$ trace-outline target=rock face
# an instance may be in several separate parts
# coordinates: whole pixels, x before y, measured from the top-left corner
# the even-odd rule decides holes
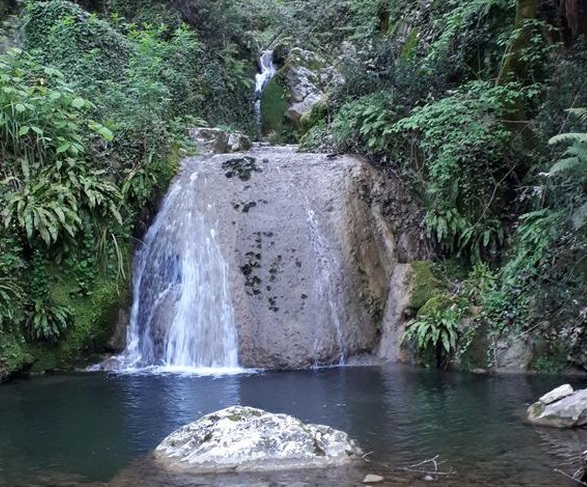
[[[363,354],[388,360],[397,359],[404,297],[406,267],[402,265],[422,257],[426,252],[425,240],[420,233],[417,208],[411,203],[399,181],[391,181],[360,159],[348,156],[331,159],[322,154],[297,154],[293,147],[259,147],[242,158],[226,155],[186,161],[186,176],[194,179],[192,189],[205,209],[207,221],[218,223],[216,236],[228,265],[238,338],[240,366],[267,368],[306,368],[318,364],[338,363]],[[189,173],[196,170],[197,178]]]
[[[262,410],[248,407],[234,406],[202,417],[197,421],[181,428],[164,439],[154,452],[156,460],[164,467],[173,471],[187,471],[195,473],[218,473],[230,471],[266,471],[325,466],[334,466],[347,464],[360,457],[362,452],[345,433],[323,425],[305,424],[298,419],[284,414],[272,414]]]
[[[570,385],[565,384],[544,395],[535,403],[528,408],[527,415],[529,422],[536,425],[560,428],[570,428],[582,426],[587,424],[587,389],[574,391]]]
[[[500,338],[497,342],[495,357],[495,366],[497,371],[504,372],[523,372],[527,370],[532,360],[534,353],[534,341],[532,336],[526,335],[516,335],[516,336],[505,338]]]
[[[228,153],[241,152],[249,150],[252,146],[250,139],[246,135],[237,132],[233,133],[229,133],[223,130],[216,128],[196,128],[190,130],[190,136],[198,148],[199,152],[203,155],[221,154]]]
[[[272,369],[299,369],[341,363],[377,363],[397,360],[406,317],[403,312],[408,303],[410,262],[427,256],[427,245],[420,226],[420,214],[399,179],[390,179],[358,157],[295,153],[295,146],[269,147],[257,146],[247,154],[226,154],[184,160],[184,168],[170,189],[169,199],[157,219],[157,228],[164,232],[152,242],[153,248],[146,253],[141,284],[134,293],[145,298],[133,334],[127,357],[139,357],[141,366],[172,363],[176,356],[167,351],[199,348],[193,344],[210,343],[210,348],[230,341],[230,355],[235,363],[215,358],[202,366],[250,367]],[[187,336],[198,317],[214,326],[203,326],[199,336]],[[205,250],[213,247],[219,271],[207,270],[211,254]],[[203,286],[196,296],[179,299],[187,285],[191,291]],[[222,282],[222,289],[210,294],[211,284]],[[177,347],[168,345],[175,329]],[[185,243],[198,240],[197,251]],[[142,343],[139,354],[131,346]],[[177,232],[178,238],[167,238]]]
[[[280,75],[285,81],[289,94],[289,106],[286,114],[294,126],[299,126],[302,116],[310,112],[315,105],[324,99],[327,86],[340,77],[332,66],[328,66],[327,61],[314,52],[297,47],[290,50]]]

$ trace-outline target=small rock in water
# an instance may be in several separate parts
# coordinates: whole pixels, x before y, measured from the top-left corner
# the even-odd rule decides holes
[[[368,484],[375,483],[379,483],[385,480],[384,477],[377,475],[373,474],[369,474],[364,478],[363,483]]]
[[[430,475],[426,475],[424,478],[425,481],[434,481],[435,479]]]

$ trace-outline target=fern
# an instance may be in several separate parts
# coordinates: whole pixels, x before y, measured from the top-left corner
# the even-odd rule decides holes
[[[55,341],[70,326],[73,321],[73,313],[69,307],[65,306],[61,306],[44,299],[38,299],[34,302],[32,311],[28,322],[29,326],[28,329],[30,337],[35,340],[42,340]]]

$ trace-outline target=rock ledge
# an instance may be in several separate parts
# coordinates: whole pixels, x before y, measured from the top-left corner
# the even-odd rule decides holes
[[[197,421],[184,426],[164,439],[154,452],[155,459],[164,468],[174,471],[187,471],[195,473],[217,473],[231,471],[265,471],[345,465],[357,460],[362,453],[353,441],[345,433],[323,425],[305,424],[297,418],[283,414],[274,414],[258,409],[248,407],[234,406],[204,416]]]

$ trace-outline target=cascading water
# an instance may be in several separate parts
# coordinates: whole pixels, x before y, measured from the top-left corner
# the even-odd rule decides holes
[[[341,268],[333,259],[328,251],[323,237],[319,230],[318,223],[316,219],[315,212],[311,209],[307,209],[307,220],[310,232],[311,245],[317,259],[317,266],[318,278],[316,283],[318,295],[326,298],[328,306],[326,316],[329,316],[335,332],[339,355],[338,365],[344,365],[346,360],[346,352],[338,307],[336,290],[331,286],[334,281],[332,273]],[[315,342],[315,349],[320,345]]]
[[[259,127],[261,124],[261,99],[263,91],[276,72],[276,68],[273,62],[273,50],[267,50],[262,52],[260,59],[260,63],[261,72],[257,73],[255,79],[256,83],[255,90],[254,104],[257,123]]]
[[[123,368],[139,368],[151,366],[164,366],[178,368],[195,368],[230,369],[238,367],[236,332],[228,279],[228,269],[217,241],[215,226],[210,220],[210,205],[203,209],[195,189],[198,174],[185,169],[171,188],[135,259],[133,289],[133,302],[126,349],[121,358]]]

